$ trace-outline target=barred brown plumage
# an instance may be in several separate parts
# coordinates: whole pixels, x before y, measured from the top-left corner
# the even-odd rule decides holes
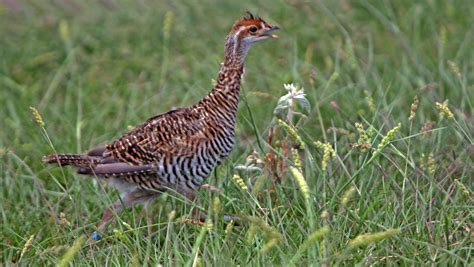
[[[95,148],[85,155],[61,154],[54,154],[44,157],[44,162],[78,167],[79,174],[99,177],[122,192],[121,198],[111,207],[117,211],[138,203],[147,204],[163,191],[170,189],[182,194],[190,200],[194,199],[196,191],[215,167],[230,154],[235,142],[235,132],[236,114],[239,100],[240,86],[245,58],[252,44],[259,41],[277,37],[267,33],[278,28],[269,24],[260,18],[255,17],[249,13],[249,15],[235,22],[226,40],[224,54],[224,61],[221,66],[216,84],[210,93],[193,106],[174,110],[153,117],[108,145]],[[105,211],[99,228],[103,229],[112,216],[111,209]]]

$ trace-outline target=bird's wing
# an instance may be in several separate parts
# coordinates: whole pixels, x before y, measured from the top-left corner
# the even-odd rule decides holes
[[[132,165],[144,165],[156,163],[162,158],[171,155],[187,157],[194,155],[199,144],[213,137],[208,128],[210,122],[204,119],[199,113],[194,110],[185,108],[172,111],[151,118],[131,131],[107,146],[103,156],[105,158],[111,158],[116,162],[123,162]]]

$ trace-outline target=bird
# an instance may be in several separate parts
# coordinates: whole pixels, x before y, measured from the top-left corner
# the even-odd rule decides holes
[[[244,64],[249,50],[253,44],[269,39],[279,38],[271,32],[280,28],[247,11],[247,14],[235,22],[225,40],[224,59],[220,66],[217,79],[211,91],[194,105],[175,109],[152,117],[112,142],[97,147],[83,154],[54,153],[43,157],[43,163],[75,167],[80,175],[95,177],[120,191],[120,198],[104,211],[98,229],[102,232],[114,214],[140,203],[146,207],[163,192],[172,191],[179,193],[190,201],[195,201],[198,190],[209,175],[231,152],[235,144],[236,115],[238,107],[241,81],[244,71]],[[192,211],[200,220],[205,220],[205,213]]]

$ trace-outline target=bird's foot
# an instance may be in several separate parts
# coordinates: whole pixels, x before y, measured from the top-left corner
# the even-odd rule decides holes
[[[94,231],[91,235],[91,239],[95,241],[100,241],[102,238],[100,234],[98,233],[100,232]]]
[[[204,184],[199,188],[206,190],[210,192],[216,192],[218,193],[222,191],[220,190],[216,187],[212,185],[208,184]]]

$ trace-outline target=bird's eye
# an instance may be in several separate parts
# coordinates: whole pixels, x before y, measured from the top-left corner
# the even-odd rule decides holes
[[[256,26],[251,26],[249,29],[250,32],[253,33],[257,32],[257,30],[258,30]]]

